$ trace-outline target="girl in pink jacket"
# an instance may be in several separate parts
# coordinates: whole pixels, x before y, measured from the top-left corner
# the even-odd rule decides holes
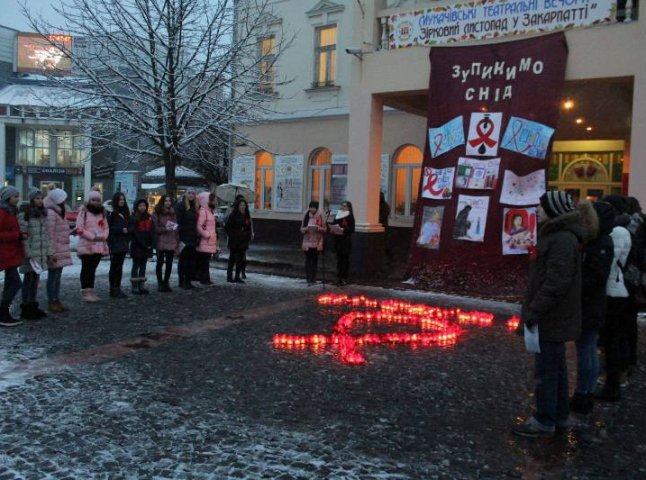
[[[65,218],[65,202],[67,198],[67,193],[63,190],[55,187],[50,189],[48,194],[44,200],[44,206],[47,210],[47,223],[50,241],[53,250],[53,254],[48,263],[47,288],[48,302],[49,300],[48,311],[52,313],[58,313],[70,310],[60,301],[60,290],[62,273],[63,267],[72,265],[72,261],[70,247],[70,227],[68,222]]]
[[[198,256],[198,266],[197,270],[200,283],[204,285],[213,285],[210,279],[210,273],[209,264],[211,255],[217,253],[218,249],[215,217],[213,213],[215,206],[215,194],[207,192],[203,192],[198,195],[199,209],[197,223],[197,229],[200,240],[197,248]]]
[[[76,232],[79,237],[77,252],[82,264],[80,276],[83,300],[87,302],[96,302],[100,300],[95,294],[94,287],[96,270],[102,257],[108,255],[109,251],[107,241],[109,230],[106,214],[102,202],[102,195],[98,190],[92,190],[89,195],[89,202],[82,207],[78,215],[76,225]]]

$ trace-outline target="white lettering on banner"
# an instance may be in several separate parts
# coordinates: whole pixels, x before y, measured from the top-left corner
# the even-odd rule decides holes
[[[393,15],[389,19],[389,40],[391,49],[408,47],[415,45],[431,45],[470,40],[479,40],[497,37],[530,33],[564,30],[612,22],[617,0],[488,0],[485,4],[475,1],[446,5]],[[479,69],[469,72],[475,76],[485,75]],[[533,68],[540,69],[537,65],[532,64]],[[496,66],[493,66],[495,76]]]

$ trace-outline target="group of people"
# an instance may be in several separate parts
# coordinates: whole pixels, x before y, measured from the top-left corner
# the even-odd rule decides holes
[[[610,195],[597,202],[581,201],[577,206],[568,192],[550,191],[542,196],[537,210],[539,225],[536,248],[530,250],[530,266],[528,290],[523,303],[519,333],[537,326],[540,352],[535,355],[535,412],[526,422],[513,428],[515,434],[530,437],[549,435],[567,428],[570,411],[586,415],[592,410],[595,400],[616,402],[621,399],[621,388],[637,363],[638,309],[645,307],[646,249],[646,219],[637,200],[632,197]],[[573,396],[569,398],[566,346],[567,341],[576,341],[577,361],[576,387]],[[600,380],[601,372],[598,352],[599,346],[605,359],[605,378]]]
[[[11,315],[10,306],[17,293],[22,289],[21,319],[36,320],[46,317],[47,313],[38,306],[37,295],[41,272],[47,270],[47,310],[53,314],[70,310],[60,300],[62,268],[72,265],[70,235],[78,235],[77,254],[81,262],[80,284],[82,300],[95,303],[100,300],[95,290],[96,271],[103,257],[110,257],[109,279],[110,297],[118,299],[127,297],[121,288],[125,257],[129,254],[132,260],[130,280],[132,294],[143,295],[150,293],[145,287],[147,262],[156,254],[157,287],[160,292],[171,292],[170,282],[174,257],[178,255],[178,276],[180,289],[193,289],[195,280],[204,285],[211,285],[209,264],[211,256],[219,251],[215,211],[216,201],[214,193],[204,192],[199,194],[191,187],[176,204],[168,194],[161,196],[151,215],[146,199],[138,199],[130,210],[124,193],[115,193],[112,202],[112,211],[106,211],[100,190],[91,190],[87,203],[80,208],[73,231],[65,217],[66,192],[52,185],[46,197],[41,190],[33,189],[29,194],[29,201],[19,208],[19,191],[10,185],[0,189],[0,270],[6,273],[0,308],[0,326],[14,326],[23,323]],[[230,252],[227,273],[227,282],[243,283],[246,276],[246,252],[253,235],[253,225],[246,200],[239,196],[227,213],[225,228]]]
[[[301,224],[301,232],[303,236],[302,246],[305,256],[305,266],[306,278],[308,285],[315,285],[316,281],[319,252],[323,252],[325,235],[328,231],[334,235],[334,247],[337,258],[337,286],[343,286],[348,283],[350,267],[350,256],[352,249],[352,236],[355,230],[355,222],[351,202],[345,201],[341,204],[340,209],[330,221],[330,210],[325,212],[325,219],[319,209],[319,202],[311,201]]]

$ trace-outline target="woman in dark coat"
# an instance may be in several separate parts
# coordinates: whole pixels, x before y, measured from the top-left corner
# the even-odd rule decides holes
[[[131,236],[130,249],[130,253],[132,260],[131,280],[133,294],[149,294],[148,290],[143,287],[146,280],[146,267],[148,259],[153,257],[154,238],[154,227],[151,216],[148,212],[148,202],[144,199],[139,199],[135,203],[128,227]]]
[[[108,244],[110,252],[110,266],[109,273],[110,297],[115,298],[127,298],[121,289],[121,285],[124,260],[129,249],[130,235],[128,231],[128,227],[130,218],[130,213],[125,196],[122,192],[118,192],[113,196],[112,203],[113,211],[109,213],[108,218],[109,229]]]
[[[178,266],[179,287],[183,289],[190,289],[194,288],[191,282],[195,277],[196,271],[197,252],[196,249],[199,243],[199,237],[197,229],[197,219],[199,206],[197,202],[195,189],[189,188],[181,200],[176,205],[176,211],[180,243],[179,248],[180,252]]]
[[[337,256],[337,274],[338,280],[337,285],[342,286],[347,284],[349,274],[350,262],[350,256],[352,248],[352,235],[355,230],[355,220],[353,214],[352,202],[346,201],[341,204],[341,208],[336,215],[332,225],[338,226],[331,228],[332,233],[335,233],[334,241],[334,245]]]
[[[241,283],[245,283],[240,276],[244,264],[245,254],[252,236],[252,229],[250,217],[248,214],[248,204],[244,199],[240,199],[235,203],[232,211],[227,220],[225,228],[228,238],[229,257],[227,271],[227,282]],[[235,264],[235,279],[233,276],[233,268]]]
[[[24,255],[22,242],[26,237],[20,230],[17,217],[18,211],[17,205],[19,198],[19,193],[17,189],[11,186],[0,187],[0,271],[4,271],[4,285],[0,307],[0,326],[8,327],[20,325],[22,322],[13,318],[9,310],[10,305],[23,284],[17,269],[22,263]]]

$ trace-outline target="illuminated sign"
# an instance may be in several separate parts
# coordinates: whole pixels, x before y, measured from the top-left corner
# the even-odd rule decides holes
[[[39,34],[27,33],[19,33],[17,36],[17,52],[16,71],[20,73],[46,73],[62,75],[70,75],[72,66],[70,58],[63,52],[72,50],[72,37],[68,35],[56,34],[48,35],[44,37]]]

